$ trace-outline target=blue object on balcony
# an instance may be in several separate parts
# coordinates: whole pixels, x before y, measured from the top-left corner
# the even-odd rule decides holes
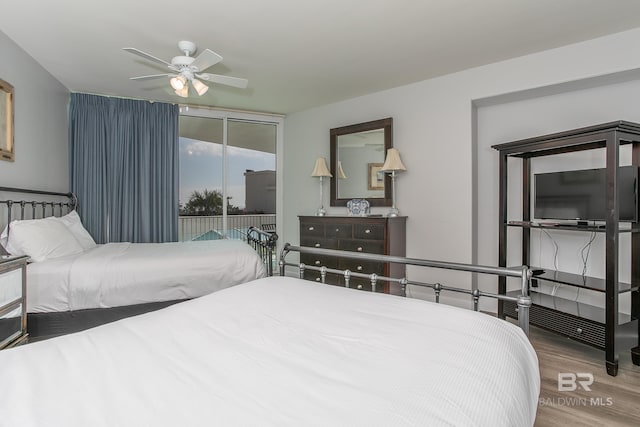
[[[223,234],[219,232],[214,230],[210,230],[192,239],[194,241],[215,240],[224,239],[224,235]]]

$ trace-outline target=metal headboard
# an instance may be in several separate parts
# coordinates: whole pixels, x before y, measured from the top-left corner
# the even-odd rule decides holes
[[[77,208],[77,199],[74,193],[68,192],[68,193],[6,187],[0,187],[0,193],[14,193],[44,196],[66,197],[68,200],[64,202],[62,201],[38,200],[14,199],[0,200],[0,204],[6,205],[6,224],[10,224],[13,219],[32,219],[43,218],[47,216],[60,216]],[[18,215],[13,216],[17,209]]]

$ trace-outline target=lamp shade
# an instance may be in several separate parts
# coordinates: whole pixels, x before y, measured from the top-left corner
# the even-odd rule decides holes
[[[185,98],[188,97],[188,87],[186,84],[182,89],[178,90],[175,90],[175,93],[180,96]]]
[[[329,171],[324,157],[320,157],[316,159],[315,166],[311,175],[313,177],[332,177],[332,175]]]
[[[342,167],[341,161],[338,161],[338,172],[337,170],[338,178],[341,179],[347,179],[347,177]]]
[[[182,90],[185,85],[186,85],[186,80],[181,74],[170,79],[170,83],[173,88],[177,91]]]
[[[200,81],[196,79],[191,80],[194,89],[195,89],[199,96],[203,95],[208,91],[209,87]]]
[[[404,165],[401,160],[400,155],[398,150],[394,148],[387,149],[387,155],[384,163],[380,171],[406,171],[406,167]]]

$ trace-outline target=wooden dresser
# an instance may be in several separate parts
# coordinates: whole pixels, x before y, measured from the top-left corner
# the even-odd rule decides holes
[[[299,216],[300,224],[300,242],[301,246],[379,254],[402,256],[406,255],[406,217],[390,217],[316,216]],[[373,273],[396,277],[404,277],[405,266],[387,263],[365,262],[358,260],[302,254],[300,261],[308,265],[324,266],[343,270],[348,269],[355,272]],[[396,294],[400,294],[399,285],[383,282],[376,285],[376,291]],[[367,290],[371,290],[371,284],[367,279],[359,278],[351,278],[349,287]],[[326,282],[335,285],[344,286],[344,278],[334,275],[327,275]],[[320,273],[315,271],[305,271],[305,279],[320,281]]]

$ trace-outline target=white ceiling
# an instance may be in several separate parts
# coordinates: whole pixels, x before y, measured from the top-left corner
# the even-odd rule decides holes
[[[128,77],[166,72],[162,67],[123,51],[122,47],[134,47],[166,60],[178,54],[178,40],[192,40],[202,49],[209,48],[223,56],[223,62],[210,68],[206,72],[247,78],[250,86],[245,90],[215,85],[203,97],[193,96],[186,101],[191,104],[280,113],[288,113],[461,70],[634,28],[640,25],[640,0],[243,0],[229,1],[211,0],[169,1],[147,0],[51,0],[30,1],[0,0],[0,30],[11,38],[71,91],[175,102],[185,102],[173,93],[165,79],[150,81],[130,81]]]

